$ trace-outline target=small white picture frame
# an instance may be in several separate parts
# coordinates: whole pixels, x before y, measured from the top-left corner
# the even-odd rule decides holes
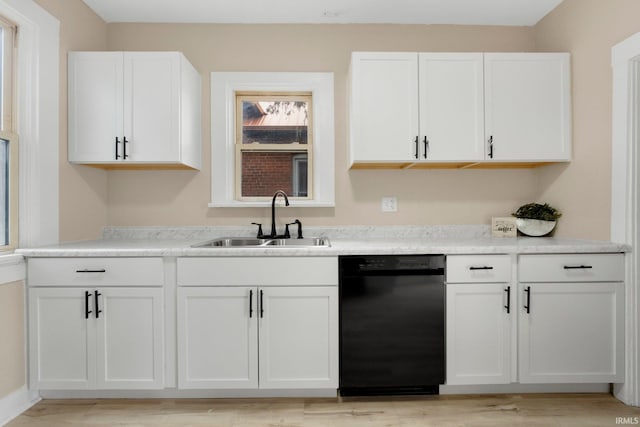
[[[492,237],[517,237],[517,229],[516,218],[512,217],[492,217]]]

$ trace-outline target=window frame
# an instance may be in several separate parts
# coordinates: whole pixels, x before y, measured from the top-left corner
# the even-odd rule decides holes
[[[300,191],[300,174],[298,164],[302,162],[307,162],[306,168],[309,175],[309,166],[308,164],[310,159],[309,156],[305,158],[299,154],[295,154],[292,159],[292,180],[293,178],[292,190],[293,192],[292,197],[309,197],[307,196],[297,196]],[[307,195],[312,194],[312,190],[309,192],[309,187],[311,186],[312,182],[308,175],[307,180]]]
[[[310,131],[313,135],[313,147],[309,162],[314,162],[309,170],[312,174],[308,180],[313,183],[313,193],[311,198],[294,198],[290,201],[292,206],[307,207],[335,207],[334,104],[333,73],[291,72],[211,72],[211,200],[208,207],[256,207],[269,206],[272,200],[237,200],[235,175],[236,167],[236,93],[291,93],[310,92],[312,97]]]
[[[242,156],[243,152],[282,153],[292,153],[296,156],[302,154],[307,154],[307,188],[312,190],[307,192],[307,196],[298,196],[294,194],[288,194],[290,200],[313,200],[313,194],[313,114],[313,95],[308,92],[299,93],[295,92],[253,92],[249,93],[241,92],[236,92],[236,109],[235,140],[236,145],[235,162],[235,177],[236,201],[271,201],[273,194],[262,196],[243,196],[242,191]],[[258,101],[262,99],[269,101],[302,101],[308,104],[307,137],[307,143],[295,145],[291,144],[243,144],[243,108],[242,103],[246,101]],[[292,168],[292,189],[298,186],[293,181],[298,174]]]
[[[7,165],[8,169],[8,176],[7,201],[9,208],[7,213],[8,217],[8,224],[7,228],[8,236],[8,245],[0,245],[0,252],[12,251],[18,247],[19,231],[18,225],[19,221],[19,213],[18,209],[19,203],[19,169],[18,152],[19,148],[18,141],[18,136],[12,132],[4,131],[0,131],[0,140],[4,140],[8,142],[8,151],[9,153]]]
[[[0,63],[2,68],[0,94],[1,111],[0,120],[0,139],[8,142],[7,170],[7,180],[5,204],[7,205],[5,224],[1,224],[0,227],[6,228],[6,245],[0,244],[0,252],[10,252],[18,247],[19,235],[19,183],[20,179],[19,168],[19,153],[18,137],[15,131],[17,125],[14,113],[16,102],[16,51],[17,25],[3,16],[0,16],[0,26],[3,30],[1,39],[2,45]]]

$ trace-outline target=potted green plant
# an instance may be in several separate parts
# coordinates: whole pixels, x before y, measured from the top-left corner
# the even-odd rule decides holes
[[[551,206],[547,203],[542,204],[536,203],[529,203],[519,207],[512,215],[517,218],[516,223],[518,230],[523,234],[530,236],[543,236],[549,234],[554,228],[557,222],[557,219],[561,217],[562,213],[557,209]]]

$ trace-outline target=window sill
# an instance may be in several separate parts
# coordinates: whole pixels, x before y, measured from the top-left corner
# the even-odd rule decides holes
[[[26,278],[26,266],[22,255],[6,252],[4,253],[0,253],[0,286],[18,281],[25,280]]]
[[[213,208],[244,208],[267,207],[271,207],[272,201],[253,201],[249,202],[239,201],[225,201],[223,202],[213,202],[208,204],[208,207]],[[324,208],[328,207],[330,208],[335,207],[335,203],[329,202],[307,200],[301,201],[290,200],[290,207],[309,207]],[[279,201],[276,206],[280,206]]]

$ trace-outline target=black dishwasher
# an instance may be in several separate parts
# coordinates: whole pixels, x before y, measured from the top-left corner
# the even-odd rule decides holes
[[[445,255],[374,255],[370,256],[339,256],[340,286],[340,394],[345,396],[362,395],[418,394],[438,394],[438,384],[443,384],[445,379],[445,298],[444,277]]]

